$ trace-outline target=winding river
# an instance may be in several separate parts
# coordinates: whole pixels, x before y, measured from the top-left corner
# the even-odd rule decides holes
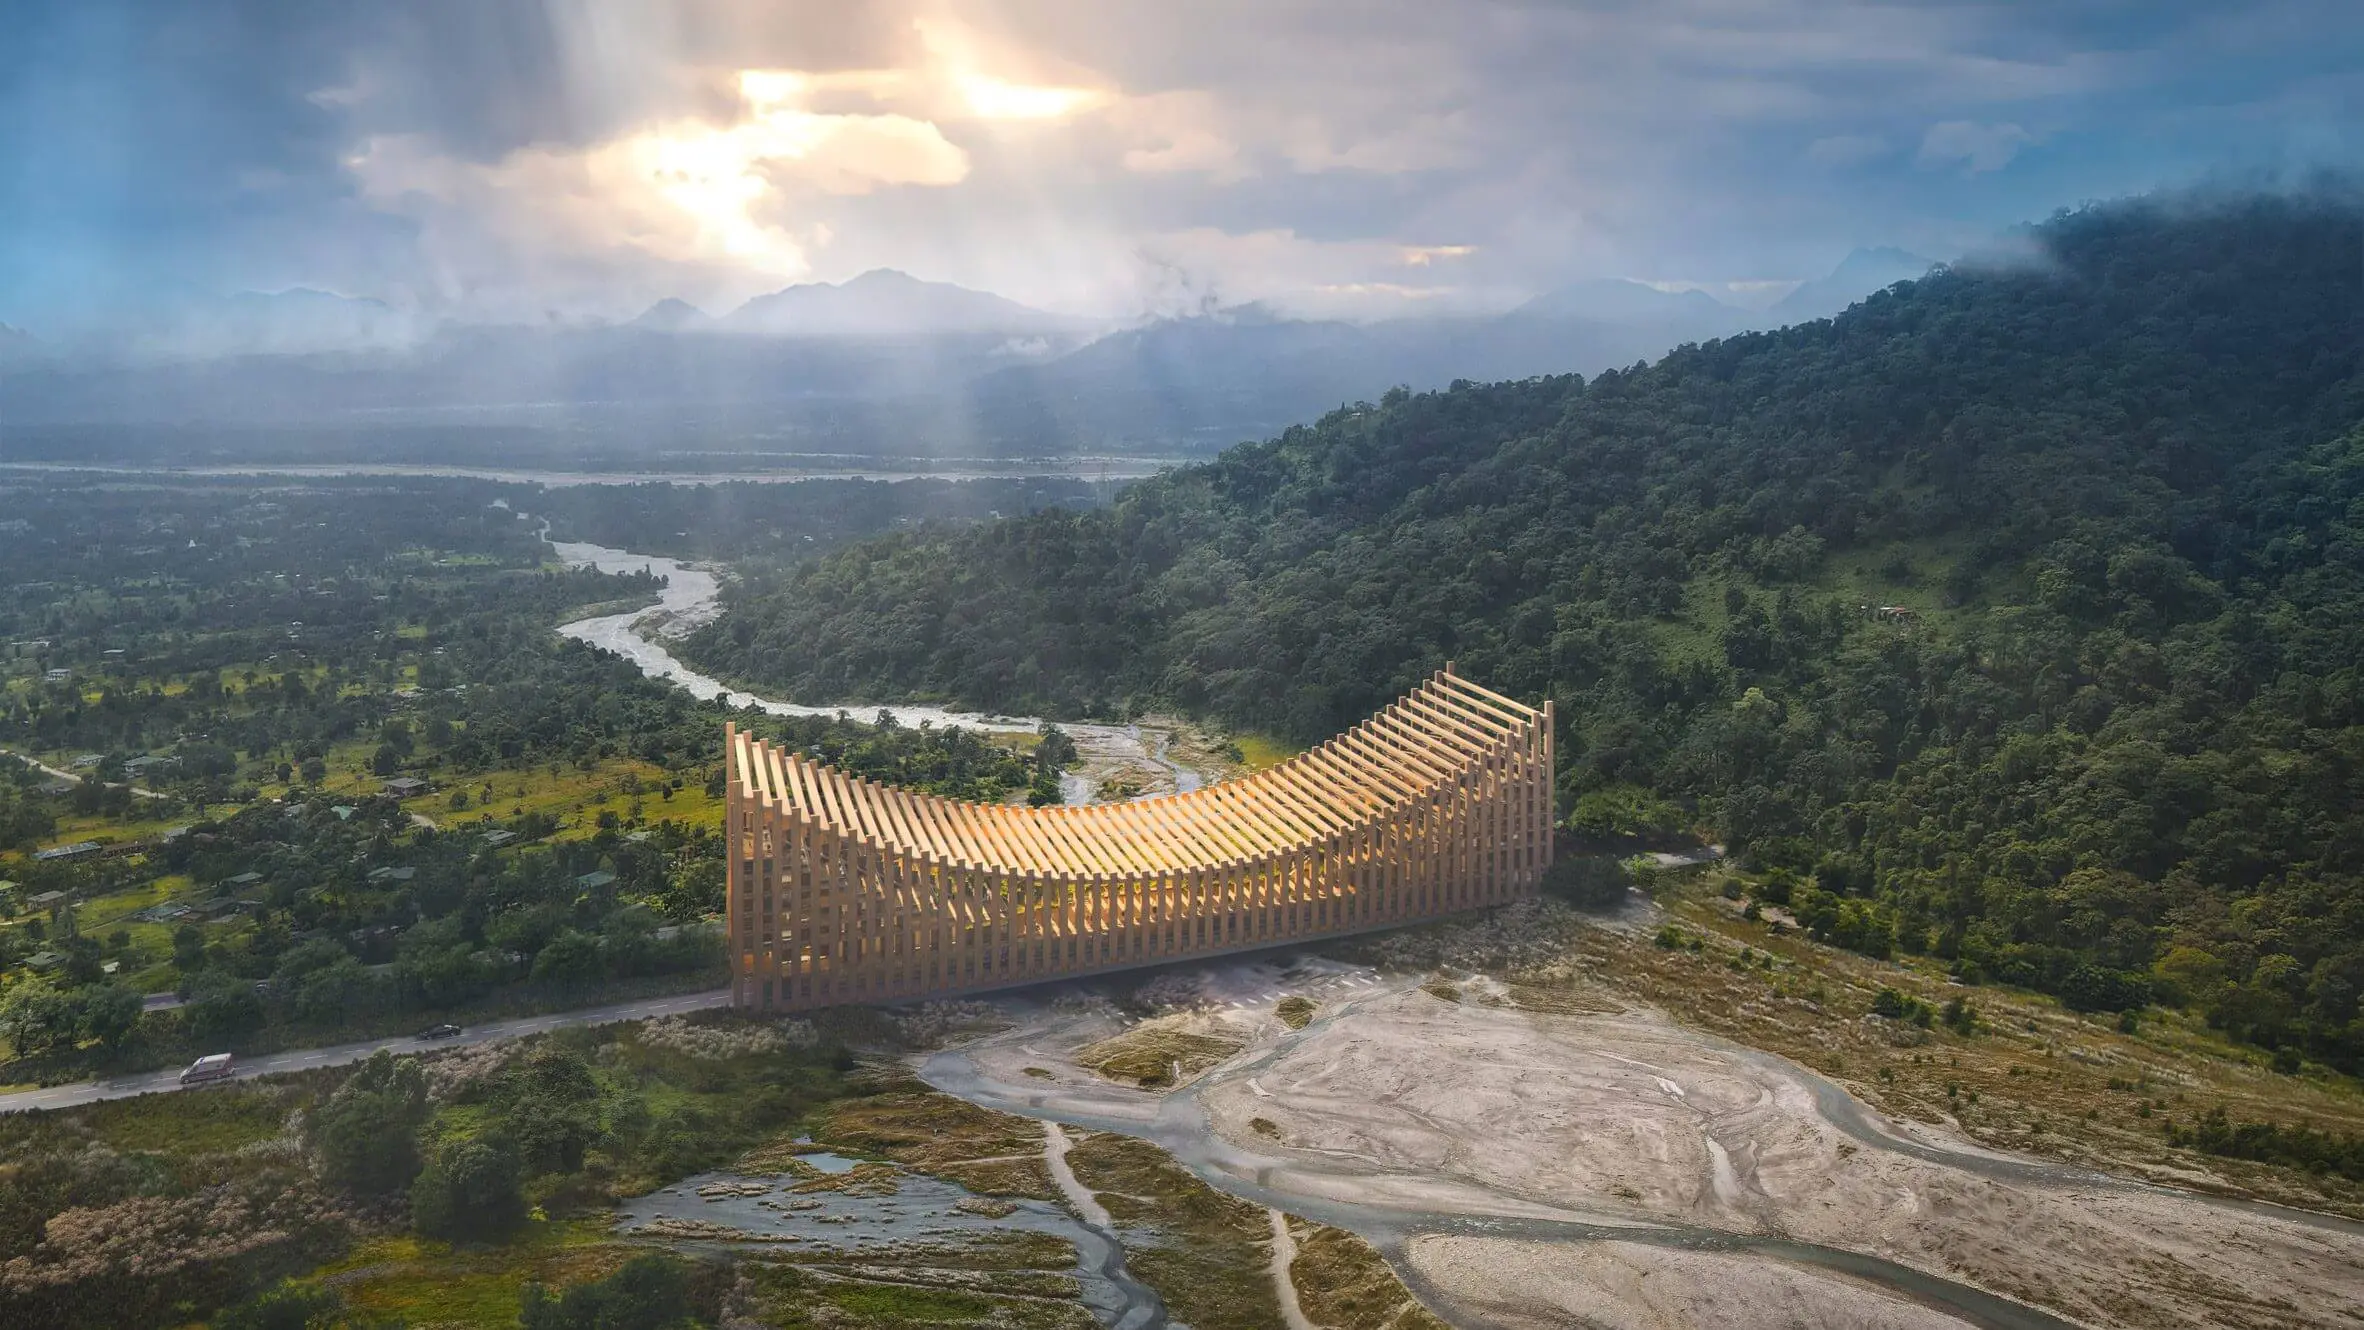
[[[1046,723],[1041,718],[964,712],[923,705],[810,706],[777,701],[734,689],[680,662],[664,644],[712,620],[719,612],[720,581],[710,569],[669,557],[639,554],[582,542],[550,541],[553,549],[566,564],[613,574],[645,573],[664,581],[657,606],[570,622],[558,628],[560,634],[621,655],[650,677],[672,681],[700,700],[723,698],[736,708],[752,707],[774,715],[831,716],[844,712],[866,718],[885,712],[903,726],[963,727],[995,733],[1033,733]],[[1163,773],[1137,797],[1196,790],[1206,783],[1206,774],[1172,758],[1173,733],[1153,726],[1061,722],[1061,728],[1075,741],[1083,762],[1063,777],[1063,792],[1070,805],[1094,800],[1099,776],[1118,772]]]

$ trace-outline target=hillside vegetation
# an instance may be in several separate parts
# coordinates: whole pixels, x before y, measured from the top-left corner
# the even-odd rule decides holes
[[[2031,231],[2028,263],[1955,270],[1879,294],[1836,319],[1691,347],[1627,372],[1389,395],[1132,488],[1112,509],[898,534],[750,582],[692,648],[706,666],[809,700],[934,694],[992,708],[1092,711],[1165,703],[1305,741],[1349,725],[1447,660],[1507,692],[1559,700],[1562,810],[1591,832],[1709,831],[1798,882],[1802,919],[1858,950],[1929,949],[1976,973],[2047,988],[2090,1010],[2191,1002],[2234,1035],[2355,1065],[2364,1048],[2364,454],[2364,207],[2342,194],[2122,202],[2062,215]]]

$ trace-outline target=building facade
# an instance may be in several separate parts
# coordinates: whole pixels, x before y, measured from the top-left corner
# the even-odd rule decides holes
[[[1535,892],[1551,859],[1553,741],[1550,703],[1535,710],[1455,675],[1449,667],[1379,714],[1311,751],[1253,775],[1182,794],[1085,807],[1034,808],[955,801],[862,781],[731,728],[727,738],[728,924],[736,1006],[788,1010],[968,993],[1388,928],[1512,900]]]

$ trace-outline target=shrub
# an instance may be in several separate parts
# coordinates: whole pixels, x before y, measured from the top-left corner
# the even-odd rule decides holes
[[[524,1221],[526,1208],[521,1189],[521,1168],[516,1150],[506,1139],[497,1136],[448,1142],[418,1176],[410,1192],[414,1227],[424,1235],[452,1240],[484,1240],[500,1237]]]
[[[2172,1144],[2226,1157],[2295,1167],[2321,1174],[2334,1174],[2364,1182],[2364,1136],[2331,1133],[2307,1126],[2287,1127],[2270,1123],[2249,1123],[2230,1120],[2221,1104],[2207,1112],[2188,1129],[2168,1125],[2166,1136]]]
[[[1889,1019],[1908,1022],[1925,1029],[1931,1027],[1936,1014],[1928,1003],[1916,997],[1903,994],[1893,988],[1883,987],[1875,994],[1871,1009],[1872,1014]]]
[[[664,1330],[707,1323],[694,1304],[710,1300],[696,1297],[690,1271],[680,1260],[653,1254],[634,1257],[611,1276],[569,1288],[555,1298],[540,1285],[528,1285],[523,1294],[519,1322],[524,1330]]]
[[[2064,1004],[2080,1012],[2116,1011],[2143,1007],[2152,999],[2150,980],[2141,974],[2111,969],[2089,963],[2080,963],[2070,970],[2057,988]]]
[[[1947,1028],[1962,1036],[1975,1034],[1978,1020],[1975,1010],[1961,995],[1955,995],[1946,1004],[1941,1014],[1941,1020]]]
[[[1556,859],[1547,870],[1541,884],[1542,891],[1579,908],[1598,908],[1616,905],[1625,899],[1634,880],[1621,861],[1609,856],[1589,855],[1566,855]]]
[[[282,1282],[221,1313],[210,1321],[211,1330],[316,1330],[341,1323],[344,1298],[333,1289],[303,1288]]]
[[[397,1059],[383,1049],[372,1056],[310,1116],[305,1133],[325,1180],[347,1191],[365,1195],[386,1195],[407,1185],[421,1170],[416,1133],[427,1117],[429,1107],[424,1074],[416,1058]]]

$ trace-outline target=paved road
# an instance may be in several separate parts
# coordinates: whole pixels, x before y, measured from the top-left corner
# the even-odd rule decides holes
[[[726,1005],[730,996],[726,988],[707,992],[648,999],[636,1002],[504,1020],[473,1027],[454,1039],[424,1042],[407,1035],[326,1048],[290,1050],[239,1060],[236,1080],[264,1074],[341,1065],[361,1061],[381,1049],[406,1052],[491,1042],[564,1027],[592,1025],[680,1013]],[[150,1093],[180,1090],[179,1068],[112,1079],[0,1094],[0,1113],[59,1108]]]

